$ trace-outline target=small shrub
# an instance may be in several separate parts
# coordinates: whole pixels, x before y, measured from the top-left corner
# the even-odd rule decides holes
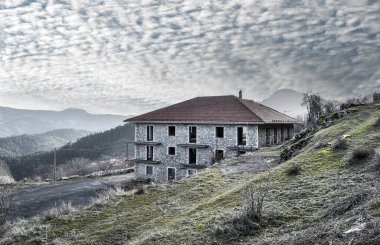
[[[370,150],[366,148],[356,148],[352,153],[351,157],[349,161],[349,163],[354,164],[361,163],[367,160],[368,159],[375,153],[374,150]]]
[[[135,195],[140,195],[145,193],[145,187],[142,185],[141,185],[137,187],[134,192]]]
[[[264,201],[266,197],[267,192],[262,189],[256,190],[252,186],[241,192],[241,197],[244,204],[242,210],[238,211],[230,216],[228,216],[222,225],[215,227],[214,232],[215,236],[219,237],[234,238],[246,235],[251,234],[261,228],[263,216],[263,207]]]
[[[346,139],[338,139],[333,145],[333,149],[336,150],[344,150],[348,149],[348,143]]]
[[[293,164],[288,170],[287,168],[286,174],[289,176],[295,176],[300,174],[302,169],[300,165],[296,164]]]

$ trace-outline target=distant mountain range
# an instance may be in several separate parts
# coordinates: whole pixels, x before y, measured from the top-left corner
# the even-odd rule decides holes
[[[299,92],[289,89],[282,89],[277,91],[267,98],[262,101],[261,103],[278,111],[286,114],[290,116],[295,117],[299,115],[303,115],[307,113],[306,107],[302,106],[301,105],[303,98],[303,93]]]
[[[18,109],[7,107],[0,107],[0,137],[14,136],[24,134],[37,134],[59,129],[67,128],[90,131],[99,132],[107,130],[123,124],[123,120],[127,118],[126,116],[114,115],[100,115],[92,114],[80,109],[68,109],[61,111],[35,110]]]
[[[70,142],[74,142],[81,138],[90,134],[92,132],[83,130],[69,129],[57,129],[59,130],[50,131],[45,133],[39,134],[29,135],[23,134],[23,135],[0,138],[0,156],[20,156],[32,153],[44,151],[49,151],[57,147],[57,148],[67,144]]]

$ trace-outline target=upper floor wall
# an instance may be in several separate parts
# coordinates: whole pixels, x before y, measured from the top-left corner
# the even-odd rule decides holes
[[[258,147],[258,125],[205,125],[183,124],[136,124],[135,140],[143,142],[147,141],[149,132],[148,126],[153,126],[153,141],[166,145],[183,144],[193,143],[190,140],[189,133],[190,127],[196,127],[196,144],[201,144],[208,145],[212,147],[229,147],[239,145],[238,138],[238,128],[243,128],[243,132],[245,135],[246,146]],[[216,132],[217,127],[223,128],[223,137],[217,137]],[[169,126],[175,126],[175,136],[169,136]]]

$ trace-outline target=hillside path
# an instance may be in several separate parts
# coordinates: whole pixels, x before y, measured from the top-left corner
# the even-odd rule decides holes
[[[280,152],[255,152],[251,153],[248,153],[239,157],[240,158],[235,158],[227,159],[221,162],[221,169],[224,174],[233,174],[241,172],[246,172],[259,173],[267,170],[272,168],[277,165],[280,159]]]

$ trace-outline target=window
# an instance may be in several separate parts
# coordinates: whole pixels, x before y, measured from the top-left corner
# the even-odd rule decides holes
[[[216,127],[216,137],[219,138],[224,138],[224,127]]]
[[[196,164],[196,159],[197,149],[195,148],[189,148],[189,164]]]
[[[175,136],[175,126],[168,126],[168,135],[171,136]]]
[[[153,166],[146,166],[146,175],[153,175]]]
[[[147,141],[153,141],[153,126],[147,126]]]
[[[149,161],[153,161],[153,147],[152,145],[148,145],[147,148],[147,160]]]
[[[197,128],[195,126],[191,126],[190,128],[189,126],[189,143],[196,143],[197,139]]]
[[[190,168],[187,172],[187,176],[189,177],[190,176],[196,175],[197,174],[197,170],[191,169]]]
[[[176,148],[174,147],[168,147],[168,155],[175,155],[176,153]]]

